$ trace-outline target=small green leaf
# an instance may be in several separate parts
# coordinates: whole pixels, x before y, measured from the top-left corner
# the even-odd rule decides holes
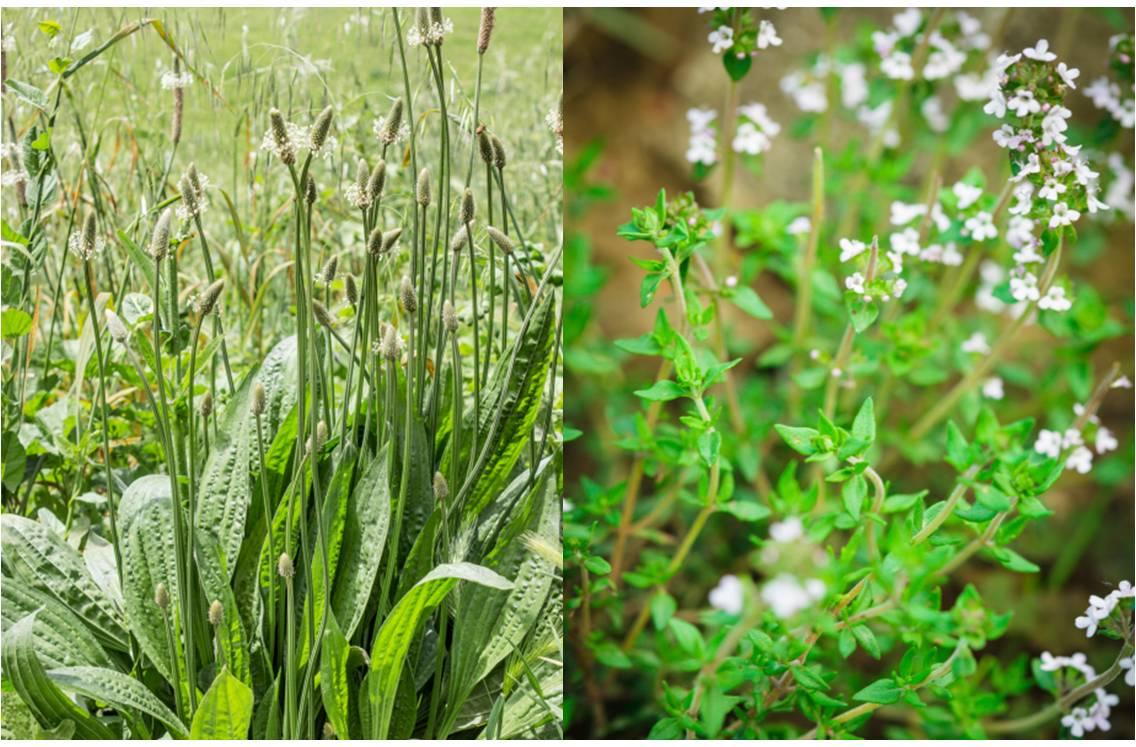
[[[681,619],[672,617],[668,623],[668,627],[674,636],[678,647],[688,656],[701,660],[705,653],[705,644],[699,629],[692,624]]]
[[[740,58],[728,49],[723,56],[723,64],[725,69],[731,80],[736,82],[744,78],[751,68],[753,60],[749,55],[744,55]]]
[[[814,444],[814,440],[820,433],[815,429],[804,427],[797,427],[775,424],[775,428],[777,432],[788,445],[799,453],[807,456],[816,453],[817,449]]]
[[[659,591],[652,599],[650,605],[651,616],[655,629],[660,631],[666,627],[673,616],[677,608],[677,604],[673,597],[672,597],[664,591]]]
[[[771,513],[770,508],[754,501],[744,500],[732,500],[720,505],[720,510],[730,514],[744,522],[754,522],[762,520],[768,517]]]
[[[861,475],[855,475],[844,484],[842,491],[842,501],[846,510],[854,520],[859,520],[862,508],[867,492],[867,484],[865,478]]]
[[[599,575],[606,575],[610,573],[612,569],[608,561],[601,557],[593,555],[587,558],[584,563],[585,567],[592,573]]]
[[[970,458],[968,444],[958,427],[953,421],[948,421],[947,426],[946,461],[959,471],[963,471],[970,466]]]
[[[875,681],[852,696],[855,701],[888,705],[898,703],[904,690],[897,685],[893,679],[887,678]]]
[[[867,625],[857,625],[852,628],[851,632],[864,650],[877,660],[881,658],[881,650],[878,642],[872,630]]]
[[[978,503],[987,508],[997,512],[1009,510],[1013,505],[1011,499],[999,490],[990,485],[982,484],[974,486],[975,497]]]
[[[760,320],[769,320],[773,318],[773,313],[753,289],[747,286],[740,286],[728,298],[744,312]]]
[[[878,305],[874,302],[865,302],[859,295],[849,292],[846,296],[846,307],[855,332],[859,334],[869,328],[879,315]]]
[[[828,689],[829,685],[820,675],[801,665],[794,664],[789,667],[792,675],[798,686],[807,691],[823,691]]]
[[[883,509],[883,513],[893,513],[905,511],[911,508],[923,498],[927,495],[929,491],[924,490],[917,493],[905,494],[896,494],[887,496],[884,502]]]
[[[635,396],[652,401],[670,401],[687,395],[688,391],[675,381],[667,380],[661,380],[656,382],[648,389],[634,391]]]
[[[863,403],[853,422],[852,429],[852,436],[856,439],[869,443],[874,442],[876,435],[876,430],[873,401],[870,396]]]
[[[995,548],[992,553],[1002,566],[1012,571],[1023,573],[1036,573],[1040,571],[1040,567],[1009,548]]]
[[[13,308],[8,308],[0,312],[0,332],[3,338],[10,338],[22,336],[32,329],[33,319],[31,315],[21,309]]]

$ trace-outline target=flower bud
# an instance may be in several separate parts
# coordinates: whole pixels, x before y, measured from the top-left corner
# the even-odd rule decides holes
[[[504,169],[507,163],[506,152],[503,144],[496,135],[490,135],[491,142],[494,154],[494,164],[499,169]]]
[[[402,228],[398,227],[386,232],[382,235],[382,252],[385,253],[391,251],[396,243],[397,243],[402,233]]]
[[[211,391],[207,391],[202,395],[199,407],[202,417],[207,418],[213,413],[213,397]]]
[[[385,360],[395,362],[399,359],[401,344],[396,330],[393,325],[387,324],[384,329],[382,341],[380,347],[380,353]]]
[[[475,213],[475,206],[473,194],[470,188],[466,188],[463,193],[460,205],[460,219],[463,224],[468,224],[473,222]]]
[[[321,274],[323,282],[330,285],[334,281],[338,267],[338,255],[332,255],[326,262]]]
[[[479,151],[482,161],[488,165],[493,163],[494,159],[494,150],[490,135],[484,126],[480,126],[477,131]]]
[[[317,118],[310,132],[310,149],[314,152],[318,153],[326,143],[332,122],[333,116],[333,108],[329,105],[323,109]]]
[[[170,598],[167,588],[164,582],[159,582],[155,588],[154,595],[154,602],[163,612],[168,609]]]
[[[107,328],[113,340],[120,343],[125,344],[129,338],[129,331],[120,318],[114,311],[107,309],[105,313]]]
[[[295,155],[289,135],[286,123],[279,109],[273,108],[269,113],[271,132],[277,155],[284,164],[289,165],[295,163]]]
[[[460,253],[465,246],[467,241],[467,231],[465,225],[461,225],[455,232],[451,238],[450,250],[455,253]]]
[[[433,481],[433,489],[436,500],[441,501],[445,501],[449,496],[449,489],[448,484],[441,472],[439,471],[435,473]]]
[[[383,252],[384,236],[381,228],[377,227],[372,230],[368,240],[368,252],[374,257],[378,256]]]
[[[491,36],[495,22],[495,8],[491,7],[482,7],[481,12],[479,31],[477,41],[477,50],[479,55],[485,53],[489,47]]]
[[[252,390],[251,407],[251,411],[254,417],[260,417],[264,413],[266,406],[266,389],[260,381],[255,381]]]
[[[198,193],[193,184],[188,173],[182,176],[179,182],[179,188],[186,216],[193,216],[199,214],[200,205],[198,197]]]
[[[446,331],[451,334],[455,334],[458,329],[458,319],[455,311],[450,301],[446,300],[443,304],[442,311],[442,315],[443,325]]]
[[[311,174],[308,174],[305,181],[304,199],[307,205],[312,205],[316,201],[317,195],[317,189],[314,179]]]
[[[199,313],[203,316],[207,315],[213,312],[224,287],[224,278],[218,278],[205,289],[199,302]]]
[[[429,173],[427,168],[423,168],[419,173],[416,184],[416,199],[418,204],[424,207],[429,205],[431,200]]]
[[[506,254],[512,254],[515,248],[515,246],[511,239],[500,230],[492,226],[488,226],[486,230],[491,240]]]
[[[383,122],[383,126],[379,134],[379,141],[386,145],[390,145],[397,141],[401,124],[403,109],[403,102],[401,98],[396,98],[392,103],[391,108],[387,116]]]
[[[377,201],[382,195],[385,186],[386,170],[386,161],[380,160],[371,172],[368,180],[366,184],[366,191],[369,197],[372,202]]]
[[[167,255],[169,247],[170,233],[170,226],[172,218],[172,210],[168,207],[160,215],[155,225],[154,230],[151,236],[150,249],[150,254],[155,260],[160,261]]]
[[[97,246],[97,226],[95,214],[89,211],[85,219],[81,236],[82,248],[86,259],[94,256]]]
[[[283,578],[290,579],[294,576],[294,570],[292,560],[287,552],[283,552],[279,557],[277,565],[278,574]]]
[[[187,168],[185,175],[194,193],[195,197],[200,197],[203,192],[203,188],[200,176],[195,164],[195,162],[191,162]]]
[[[349,274],[344,276],[344,281],[345,293],[348,301],[352,307],[356,307],[358,303],[358,293],[356,284],[353,276]]]
[[[224,614],[224,607],[220,600],[214,600],[209,607],[208,616],[210,624],[214,627],[218,627],[222,623]]]
[[[404,275],[401,280],[399,292],[400,292],[400,300],[403,308],[409,314],[414,314],[417,309],[417,299],[415,289],[409,276]]]
[[[322,326],[330,329],[333,325],[333,321],[329,311],[319,300],[312,300],[313,315],[318,323]]]

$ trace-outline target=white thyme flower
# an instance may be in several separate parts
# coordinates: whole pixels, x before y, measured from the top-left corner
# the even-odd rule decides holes
[[[961,350],[965,353],[985,355],[989,354],[991,350],[987,339],[984,333],[976,331],[961,344]]]
[[[782,543],[792,542],[802,537],[804,533],[802,521],[797,517],[789,517],[782,521],[771,524],[769,528],[770,539],[775,542]]]
[[[992,215],[986,211],[982,211],[970,218],[966,219],[963,230],[963,235],[968,235],[975,241],[982,241],[994,238],[998,235],[998,231],[993,222]]]
[[[1072,300],[1068,298],[1064,287],[1058,286],[1053,286],[1047,291],[1046,295],[1038,300],[1038,308],[1060,312],[1064,312],[1071,308],[1072,304]]]
[[[1065,62],[1060,62],[1057,66],[1056,70],[1063,83],[1070,88],[1075,89],[1076,86],[1074,81],[1079,77],[1080,73],[1079,69],[1068,67]]]
[[[794,576],[787,574],[781,574],[764,584],[761,590],[761,598],[779,618],[789,618],[810,606],[823,597],[826,591],[824,583],[816,579],[809,579],[804,585]]]
[[[1049,228],[1057,228],[1061,226],[1071,225],[1080,218],[1080,212],[1070,207],[1065,202],[1058,202],[1054,207],[1049,223]]]
[[[799,216],[792,221],[786,228],[786,232],[796,236],[809,234],[812,230],[811,221],[808,216]]]
[[[734,29],[729,26],[721,26],[710,32],[708,36],[708,41],[712,46],[713,54],[721,54],[734,46]]]
[[[958,200],[958,209],[964,210],[974,204],[983,194],[983,190],[979,187],[973,186],[963,182],[958,182],[953,185],[952,190]]]
[[[922,204],[909,204],[898,201],[892,201],[890,208],[890,221],[892,225],[900,226],[904,226],[925,215],[927,210],[926,206]]]
[[[722,577],[715,588],[710,591],[708,599],[711,606],[715,608],[734,615],[740,614],[744,606],[744,588],[740,580],[731,573]]]
[[[1122,375],[1113,382],[1111,388],[1133,389],[1133,385],[1130,379],[1126,376]]]
[[[1124,679],[1125,683],[1132,687],[1136,687],[1136,668],[1134,668],[1134,662],[1133,657],[1129,656],[1120,660],[1117,665],[1123,670],[1125,670],[1125,675]]]
[[[1053,52],[1049,51],[1049,43],[1045,38],[1038,40],[1034,47],[1024,49],[1022,53],[1024,56],[1037,61],[1048,62],[1055,60],[1056,56]]]
[[[760,49],[765,49],[771,46],[781,46],[782,40],[778,35],[774,26],[769,20],[762,20],[759,24],[756,40],[757,47]]]
[[[1052,430],[1042,429],[1039,433],[1034,445],[1034,449],[1036,452],[1052,458],[1056,458],[1060,455],[1062,448],[1062,438],[1060,433]]]
[[[1003,399],[1004,395],[1004,387],[1003,380],[999,377],[990,377],[985,380],[982,386],[982,393],[984,397],[988,399],[999,400]]]
[[[841,262],[846,262],[858,256],[868,249],[867,245],[862,241],[851,239],[843,238],[838,242],[841,250],[840,259]]]
[[[713,165],[717,161],[716,142],[716,134],[713,123],[717,115],[715,111],[707,109],[692,108],[687,111],[687,118],[691,128],[691,135],[685,158],[692,163],[700,163],[707,166]]]
[[[880,67],[881,71],[889,78],[897,80],[910,80],[914,78],[914,70],[910,54],[897,50],[881,60]]]
[[[1072,469],[1081,474],[1086,474],[1091,471],[1093,459],[1093,454],[1089,449],[1083,446],[1077,446],[1065,462],[1065,469]]]
[[[1112,432],[1107,428],[1102,426],[1098,428],[1095,438],[1095,447],[1098,454],[1105,454],[1118,448],[1118,441]]]

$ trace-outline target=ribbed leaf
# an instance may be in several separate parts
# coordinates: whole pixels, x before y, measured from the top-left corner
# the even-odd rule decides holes
[[[463,490],[460,498],[463,514],[469,516],[478,514],[500,493],[527,444],[535,425],[550,364],[555,335],[556,312],[554,295],[547,294],[535,309],[525,335],[514,343],[514,356],[509,364],[499,366],[484,397],[483,408],[478,426],[480,449],[488,448],[487,457],[477,471],[470,487]],[[492,426],[500,413],[496,429]]]
[[[48,677],[64,690],[74,692],[113,706],[121,712],[137,717],[137,712],[144,713],[156,719],[167,727],[174,738],[185,738],[188,730],[177,716],[138,680],[116,671],[98,667],[65,667],[47,671]]]
[[[461,624],[455,624],[449,706],[458,707],[480,682],[501,662],[518,648],[539,617],[552,585],[554,573],[551,563],[532,552],[520,541],[512,541],[493,568],[502,575],[513,578],[513,587],[508,593],[482,586],[463,588],[455,617]],[[558,541],[560,513],[556,491],[544,489],[538,510],[529,523],[530,531],[551,542]]]
[[[373,643],[371,654],[371,671],[367,681],[371,738],[384,739],[388,736],[400,677],[408,650],[424,617],[446,597],[460,579],[500,589],[511,589],[510,582],[489,569],[468,563],[439,565],[410,590],[395,606],[380,628]]]
[[[253,694],[250,688],[234,676],[226,669],[222,669],[199,704],[190,727],[190,739],[228,740],[244,740],[248,737],[253,708]]]
[[[505,698],[494,739],[514,739],[529,735],[531,730],[562,718],[563,688],[563,669],[550,664],[538,663],[534,668],[535,682],[526,677]],[[487,737],[483,733],[479,738]]]
[[[2,540],[2,562],[5,574],[24,581],[28,585],[54,596],[87,623],[104,644],[123,651],[129,650],[129,638],[119,611],[93,579],[82,556],[70,545],[40,523],[14,514],[3,514],[0,518],[0,536]]]
[[[339,627],[333,613],[328,618],[323,640],[320,661],[320,686],[324,708],[337,735],[345,739],[349,733],[348,721],[349,707],[349,684],[347,668],[350,646]]]
[[[389,526],[391,502],[388,446],[384,446],[377,456],[365,467],[355,488],[352,492],[344,528],[341,556],[332,601],[333,610],[345,636],[350,640],[366,609],[381,561]]]
[[[203,468],[198,489],[194,524],[199,537],[208,536],[216,541],[221,553],[211,553],[200,560],[211,565],[202,569],[204,578],[223,578],[226,585],[231,581],[244,537],[252,491],[250,470],[258,465],[256,421],[250,410],[251,391],[255,382],[261,383],[266,391],[261,437],[271,444],[281,421],[296,403],[296,353],[295,338],[289,337],[278,344],[266,357],[259,369],[247,375],[226,408],[216,440]],[[218,557],[224,561],[225,568],[213,565]],[[206,588],[214,595],[219,590]]]
[[[10,626],[5,635],[2,650],[3,673],[43,728],[52,729],[67,721],[75,723],[75,737],[82,739],[112,739],[115,735],[104,725],[85,710],[70,700],[48,677],[35,653],[33,633],[35,625],[35,612]]]
[[[133,482],[123,494],[119,508],[119,528],[123,569],[123,590],[129,624],[144,652],[168,680],[173,677],[167,640],[166,616],[154,601],[155,589],[160,582],[165,584],[171,600],[180,599],[177,580],[170,478],[164,475],[148,475]],[[175,610],[178,605],[172,604],[169,610]]]
[[[63,666],[92,665],[112,668],[116,667],[88,626],[56,598],[43,592],[25,587],[22,581],[5,576],[0,581],[0,617],[5,642],[9,630],[13,624],[33,613],[37,613],[32,635],[36,652],[45,665],[53,668]]]

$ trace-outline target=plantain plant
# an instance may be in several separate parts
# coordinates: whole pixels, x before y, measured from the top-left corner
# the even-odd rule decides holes
[[[257,119],[268,164],[259,174],[276,205],[269,238],[288,246],[281,270],[243,266],[221,248],[247,242],[234,202],[191,163],[176,182],[168,175],[182,131],[184,73],[177,72],[169,153],[130,225],[117,221],[93,156],[83,182],[67,183],[50,133],[82,60],[60,63],[53,96],[19,81],[7,81],[15,95],[31,101],[26,191],[17,225],[4,221],[4,236],[27,250],[5,267],[5,283],[18,276],[21,300],[35,295],[61,224],[70,235],[57,272],[76,277],[87,357],[73,387],[95,391],[75,431],[93,470],[78,476],[100,511],[86,531],[5,497],[2,530],[3,679],[5,707],[30,712],[37,734],[97,738],[411,738],[556,736],[561,719],[560,478],[560,290],[558,230],[517,203],[504,140],[486,129],[480,91],[496,15],[490,7],[481,11],[473,104],[450,91],[463,83],[444,55],[453,24],[438,8],[381,14],[399,75],[371,140],[340,147],[336,137],[337,107],[291,105],[292,122],[276,107]],[[264,314],[263,284],[279,276],[291,284],[278,298],[287,331],[262,358],[234,344],[247,321],[227,310]],[[99,50],[152,25],[182,63],[185,57],[161,23],[149,19],[121,31]],[[157,460],[149,474],[120,445],[139,438]],[[203,218],[220,193],[236,235]],[[356,178],[337,196],[339,158],[357,162]],[[32,374],[5,359],[5,390]],[[532,158],[556,158],[552,135]],[[34,338],[26,336],[17,351],[33,360]],[[485,182],[475,178],[474,161],[484,164]]]

